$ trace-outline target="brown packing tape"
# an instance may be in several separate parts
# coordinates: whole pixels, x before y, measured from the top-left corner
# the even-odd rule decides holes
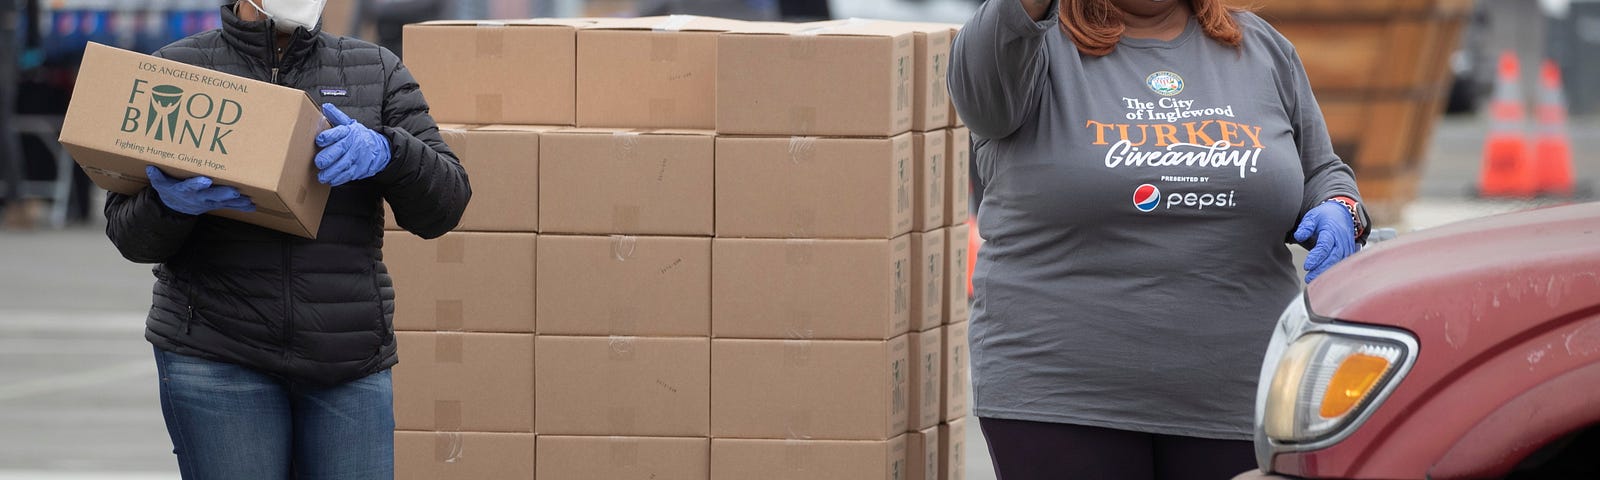
[[[640,207],[636,205],[613,205],[612,212],[612,224],[614,230],[624,232],[634,232],[639,230],[642,216]]]
[[[436,329],[443,331],[459,331],[464,329],[464,304],[462,300],[438,300],[436,303]]]
[[[675,99],[665,98],[649,99],[648,108],[649,119],[653,124],[660,125],[671,124],[677,116],[677,103]]]
[[[678,60],[678,40],[674,34],[662,33],[657,33],[650,36],[651,40],[651,61],[656,62],[674,62]]]
[[[475,53],[479,60],[488,60],[497,59],[504,55],[504,35],[506,30],[503,25],[481,24],[476,29],[476,46]]]
[[[632,467],[638,464],[640,442],[637,438],[619,437],[611,437],[608,442],[610,446],[612,464],[615,466],[628,467]]]
[[[462,408],[461,401],[455,400],[436,400],[434,406],[434,417],[435,427],[442,431],[460,431],[462,428]]]
[[[446,235],[436,240],[436,262],[458,264],[464,262],[465,252],[466,247],[464,239],[458,235]]]
[[[457,364],[462,363],[464,352],[464,335],[458,332],[440,332],[435,335],[436,340],[435,351],[435,361],[441,363]]]
[[[813,106],[797,106],[790,109],[789,116],[790,130],[795,133],[804,134],[810,134],[816,131],[817,120],[817,108]]]
[[[456,463],[462,459],[464,455],[463,440],[462,434],[455,432],[438,432],[434,434],[435,440],[435,453],[434,458],[436,462],[448,464]]]

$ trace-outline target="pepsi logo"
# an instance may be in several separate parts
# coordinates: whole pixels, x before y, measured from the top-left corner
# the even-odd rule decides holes
[[[1144,184],[1136,188],[1133,197],[1133,202],[1136,208],[1143,212],[1150,212],[1156,209],[1159,205],[1161,201],[1161,194],[1160,189],[1153,185],[1149,184]]]

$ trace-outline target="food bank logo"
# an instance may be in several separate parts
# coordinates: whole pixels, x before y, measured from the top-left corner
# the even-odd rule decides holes
[[[229,153],[226,143],[228,136],[234,132],[232,127],[242,119],[243,111],[242,104],[234,100],[220,99],[204,93],[187,94],[182,87],[167,84],[151,86],[147,80],[134,79],[120,128],[123,133],[136,133],[155,140],[191,147],[225,155]]]

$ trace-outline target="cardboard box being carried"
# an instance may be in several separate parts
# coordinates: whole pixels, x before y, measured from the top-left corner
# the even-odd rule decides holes
[[[713,439],[711,450],[711,480],[747,480],[751,479],[772,480],[867,480],[906,479],[907,465],[906,438],[902,435],[889,440],[871,441]]]
[[[810,24],[753,23],[718,38],[718,132],[725,134],[847,136],[890,137],[910,130],[912,125],[912,81],[915,68],[913,34],[909,27],[891,22],[848,20]]]
[[[886,440],[906,432],[908,406],[909,356],[906,336],[886,341],[832,341],[712,340],[712,437],[724,438]]]
[[[717,236],[728,238],[894,238],[912,230],[913,146],[910,134],[887,139],[786,137],[782,138],[723,137],[717,139],[716,211]]]
[[[897,337],[909,330],[910,268],[909,235],[893,240],[794,240],[716,239],[713,244],[713,335],[719,338],[776,339],[841,339],[882,340]]]
[[[704,438],[624,437],[620,436],[602,437],[558,436],[541,435],[538,443],[537,480],[637,479],[644,480],[704,480],[709,478],[710,441]]]
[[[533,333],[535,329],[536,234],[453,232],[434,240],[423,240],[410,234],[391,232],[385,238],[383,254],[396,290],[394,322],[396,329],[410,331],[453,331]]]
[[[716,18],[674,15],[669,17],[651,17],[609,21],[582,28],[577,35],[577,125],[589,127],[714,129],[716,125],[717,57],[717,38],[720,33],[739,27],[743,22]]]
[[[396,431],[394,435],[395,480],[472,480],[495,479],[532,479],[535,473],[535,435],[530,433],[441,432]]]
[[[547,335],[709,336],[711,331],[711,292],[712,240],[708,238],[597,236],[546,236],[539,238],[538,295],[539,333]]]
[[[329,126],[318,108],[302,91],[92,43],[87,47],[59,140],[88,175],[101,189],[133,196],[149,185],[145,167],[155,165],[171,178],[211,177],[216,185],[232,186],[256,203],[257,211],[215,210],[211,214],[309,238],[316,237],[331,188],[316,181],[314,137]]]
[[[693,437],[709,435],[710,385],[710,346],[707,338],[575,337],[541,336],[537,340],[537,431],[542,434],[565,435],[629,435]]]
[[[436,431],[534,432],[534,336],[527,334],[511,334],[396,332],[400,356],[405,360],[395,367],[393,375],[396,428],[402,430]]]
[[[477,124],[573,125],[576,113],[576,29],[595,22],[581,19],[538,19],[510,21],[438,21],[409,25],[404,28],[405,63],[421,87],[430,105],[432,116],[439,122]]]
[[[600,129],[570,129],[544,134],[541,146],[540,196],[540,227],[544,233],[709,236],[714,232],[714,213],[715,139],[710,131],[659,130],[643,132]]]

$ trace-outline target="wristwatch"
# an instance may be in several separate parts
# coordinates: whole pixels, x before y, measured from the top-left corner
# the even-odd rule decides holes
[[[1362,217],[1360,203],[1351,198],[1344,196],[1334,196],[1327,201],[1331,202],[1335,202],[1345,207],[1351,216],[1355,230],[1356,240],[1364,242],[1369,232],[1369,226],[1365,224]]]

